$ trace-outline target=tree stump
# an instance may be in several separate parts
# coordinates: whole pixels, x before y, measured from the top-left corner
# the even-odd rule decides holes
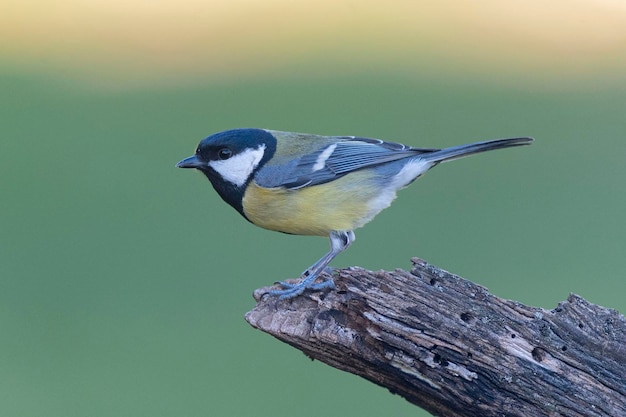
[[[438,416],[597,416],[626,417],[626,319],[616,311],[595,305],[573,294],[552,310],[531,307],[490,294],[487,289],[414,257],[412,271],[374,272],[355,267],[334,272],[336,290],[306,293],[292,299],[282,300],[264,295],[270,288],[255,290],[256,307],[246,314],[246,320],[253,326],[304,352],[308,356],[345,371],[362,376]]]

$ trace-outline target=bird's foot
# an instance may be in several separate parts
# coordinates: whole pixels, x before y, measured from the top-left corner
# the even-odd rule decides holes
[[[283,289],[269,291],[268,294],[279,297],[279,299],[287,299],[295,297],[301,294],[306,290],[319,291],[325,289],[334,289],[335,287],[332,276],[320,282],[315,282],[316,276],[307,276],[303,274],[304,279],[298,282],[290,283],[283,281],[277,282],[274,284],[280,285]]]

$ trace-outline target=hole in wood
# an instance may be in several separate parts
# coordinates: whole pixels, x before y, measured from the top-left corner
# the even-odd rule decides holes
[[[442,356],[436,353],[433,358],[433,360],[434,362],[439,364],[444,367],[448,365],[448,361],[441,357]]]
[[[461,321],[468,322],[472,321],[473,317],[472,313],[468,312],[464,312],[460,314]]]
[[[540,362],[544,360],[546,356],[546,351],[543,349],[539,347],[535,347],[532,351],[532,357],[538,362]]]

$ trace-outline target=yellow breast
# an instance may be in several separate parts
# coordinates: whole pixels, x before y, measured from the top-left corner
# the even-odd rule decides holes
[[[393,195],[383,207],[378,204],[372,204],[380,195],[379,191],[368,185],[367,173],[353,173],[332,182],[294,190],[289,190],[282,188],[264,188],[257,185],[253,182],[248,186],[243,198],[243,207],[246,217],[254,224],[267,229],[293,234],[327,236],[332,230],[352,230],[361,226],[373,218],[376,214],[390,203]]]

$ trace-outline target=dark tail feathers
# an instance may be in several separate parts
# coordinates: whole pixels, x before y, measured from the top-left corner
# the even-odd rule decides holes
[[[533,142],[534,139],[529,137],[521,137],[515,138],[499,139],[479,142],[451,147],[425,154],[421,157],[435,163],[444,162],[457,159],[474,154],[482,152],[511,147],[529,145]]]

